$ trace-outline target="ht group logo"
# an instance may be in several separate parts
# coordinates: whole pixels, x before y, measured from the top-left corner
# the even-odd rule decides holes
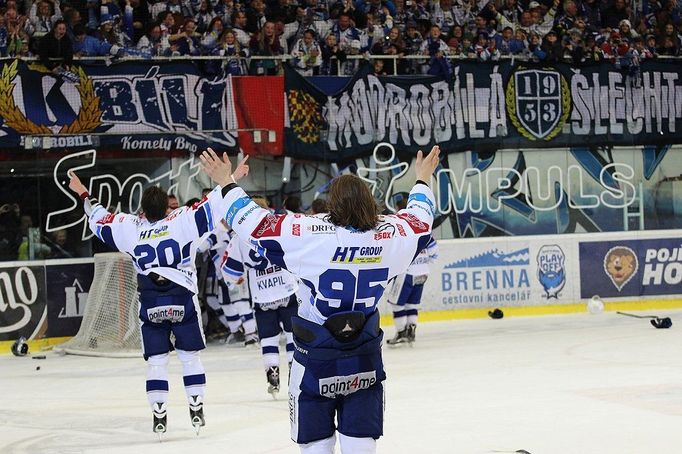
[[[617,246],[610,249],[606,254],[604,258],[604,270],[619,293],[627,283],[634,277],[637,272],[639,265],[637,256],[631,248],[624,246]]]
[[[331,260],[331,263],[363,264],[370,263],[380,263],[382,259],[381,252],[382,254],[383,247],[380,246],[376,247],[337,247],[335,252]]]
[[[170,306],[161,306],[147,309],[147,316],[150,322],[159,323],[167,321],[172,322],[179,322],[183,320],[185,312],[184,306],[175,305]]]
[[[559,293],[564,287],[566,282],[565,255],[562,249],[557,245],[545,245],[540,248],[537,258],[537,264],[538,268],[537,272],[539,281],[543,288],[547,299],[554,298],[558,299]]]
[[[335,376],[319,380],[319,391],[321,396],[330,398],[334,398],[339,395],[348,395],[360,390],[369,388],[376,383],[376,371],[366,372],[344,376]]]
[[[161,238],[169,235],[168,225],[164,225],[158,228],[150,229],[140,232],[139,239],[141,241],[151,240]]]

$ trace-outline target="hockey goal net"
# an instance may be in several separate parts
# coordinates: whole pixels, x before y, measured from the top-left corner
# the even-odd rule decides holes
[[[137,296],[137,276],[130,257],[122,253],[104,253],[95,255],[95,270],[93,280],[88,295],[82,323],[76,336],[65,343],[54,348],[54,352],[80,355],[110,357],[130,357],[141,356],[141,351]]]

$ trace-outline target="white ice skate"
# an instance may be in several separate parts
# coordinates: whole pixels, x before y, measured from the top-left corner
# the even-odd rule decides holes
[[[200,396],[191,396],[190,401],[189,408],[192,426],[194,427],[197,437],[199,434],[201,426],[202,428],[205,424],[205,421],[203,411],[203,404],[202,400]]]
[[[167,428],[167,415],[166,404],[161,402],[157,402],[153,404],[153,432],[157,433],[160,442],[162,439],[162,434],[166,432]]]
[[[280,388],[279,367],[275,366],[269,368],[266,372],[267,381],[269,385],[268,388],[268,393],[270,393],[275,401]]]

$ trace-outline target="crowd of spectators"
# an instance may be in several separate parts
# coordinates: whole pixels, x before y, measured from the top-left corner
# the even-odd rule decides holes
[[[682,0],[646,0],[629,3],[622,0],[506,0],[122,0],[0,0],[0,56],[38,56],[50,69],[59,70],[70,63],[74,56],[148,57],[182,55],[211,55],[225,57],[205,64],[208,71],[218,74],[277,74],[281,72],[281,59],[251,59],[247,57],[290,55],[295,66],[305,75],[351,74],[356,68],[358,60],[346,58],[350,55],[420,55],[424,59],[374,59],[374,71],[378,74],[441,74],[448,71],[451,56],[474,58],[484,61],[512,55],[550,62],[564,61],[576,64],[587,61],[649,58],[658,55],[679,56],[682,48],[681,23]],[[60,58],[62,63],[53,62],[49,58]]]
[[[0,206],[0,262],[5,261],[40,259],[69,258],[76,256],[72,240],[71,242],[66,229],[60,229],[48,234],[42,235],[40,229],[34,225],[33,218],[30,214],[24,213],[18,203],[5,203]]]

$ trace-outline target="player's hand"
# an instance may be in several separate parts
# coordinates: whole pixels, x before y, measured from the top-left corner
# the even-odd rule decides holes
[[[68,170],[67,174],[70,180],[68,185],[70,189],[78,195],[88,192],[86,187],[82,183],[78,176],[72,170]]]
[[[201,153],[200,158],[204,172],[222,187],[224,187],[235,182],[231,175],[232,171],[232,167],[226,152],[225,154],[224,152],[221,160],[211,147],[209,148]]]
[[[416,161],[416,179],[428,183],[439,162],[440,147],[436,144],[425,158],[421,150],[418,151]]]
[[[235,182],[239,181],[243,177],[248,175],[249,171],[249,167],[250,166],[246,165],[246,161],[248,160],[249,156],[246,156],[237,166],[235,170],[232,174],[232,177]]]

